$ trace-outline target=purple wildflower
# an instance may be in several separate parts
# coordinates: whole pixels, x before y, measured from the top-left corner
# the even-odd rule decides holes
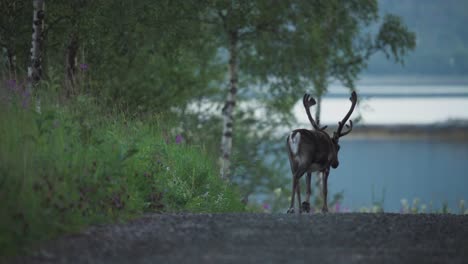
[[[82,71],[84,71],[88,70],[89,66],[89,65],[85,63],[81,63],[80,66],[79,66]]]
[[[270,209],[270,205],[266,203],[263,204],[263,209],[265,210],[269,210]]]
[[[178,144],[182,143],[183,139],[182,135],[178,134],[175,139],[176,144]]]
[[[28,89],[27,89],[23,91],[22,96],[22,107],[26,109],[29,104],[31,94],[30,93]]]
[[[15,90],[17,87],[17,83],[15,79],[11,79],[7,80],[7,87],[11,90]]]

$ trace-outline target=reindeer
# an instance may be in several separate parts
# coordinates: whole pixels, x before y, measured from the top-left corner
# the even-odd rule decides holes
[[[296,193],[299,206],[299,212],[310,212],[311,180],[311,176],[312,172],[320,172],[322,180],[322,189],[323,201],[322,212],[328,212],[327,199],[327,182],[331,166],[334,170],[339,166],[338,153],[340,149],[339,138],[344,136],[351,132],[353,125],[352,120],[349,120],[349,125],[346,123],[354,110],[357,100],[357,94],[353,91],[350,98],[351,106],[348,112],[342,120],[338,122],[338,126],[332,137],[325,131],[328,126],[320,127],[314,120],[310,112],[310,107],[316,104],[315,99],[306,93],[303,98],[303,104],[310,122],[315,130],[301,129],[297,129],[291,132],[287,138],[287,147],[292,175],[292,194],[290,207],[287,213],[294,213],[294,203]],[[303,176],[302,175],[307,172],[306,183],[307,187],[306,200],[301,204],[299,179]],[[345,124],[348,129],[343,132],[343,128]]]

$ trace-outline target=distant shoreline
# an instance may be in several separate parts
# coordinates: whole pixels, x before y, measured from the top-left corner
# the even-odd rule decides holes
[[[436,75],[412,74],[408,75],[390,74],[363,74],[357,81],[357,88],[360,85],[403,85],[401,84],[410,85],[428,85],[426,84],[435,85],[468,85],[468,76],[462,74],[456,75]]]
[[[464,141],[468,142],[468,125],[398,125],[394,126],[386,125],[363,125],[359,126],[356,126],[350,134],[344,138],[351,140],[354,139],[400,139],[404,140],[413,139],[428,139],[433,140],[456,141]],[[332,131],[335,128],[330,128],[326,130]]]

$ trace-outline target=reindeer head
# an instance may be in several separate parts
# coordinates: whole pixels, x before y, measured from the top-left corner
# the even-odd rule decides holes
[[[349,124],[350,125],[346,124],[354,109],[357,102],[357,95],[354,90],[350,96],[351,106],[348,112],[342,120],[338,122],[337,131],[333,132],[333,136],[331,137],[325,132],[326,126],[320,127],[315,121],[310,113],[310,107],[316,104],[315,99],[308,94],[305,94],[303,98],[303,103],[308,117],[310,122],[316,131],[324,133],[330,140],[332,144],[332,149],[329,155],[330,166],[335,169],[339,166],[338,153],[340,149],[339,138],[344,136],[350,133],[353,127],[353,123],[352,120],[349,120]],[[346,126],[347,130],[343,132],[343,127]]]
[[[334,146],[335,152],[335,158],[333,159],[331,164],[332,168],[337,168],[339,164],[338,157],[338,153],[340,149],[339,140],[339,138],[348,134],[352,131],[353,125],[353,124],[352,120],[349,120],[349,125],[347,124],[346,123],[354,110],[355,106],[357,102],[357,95],[355,91],[353,91],[349,99],[350,99],[351,103],[352,103],[350,108],[348,112],[345,116],[338,124],[337,130],[333,133],[332,142]],[[347,130],[343,132],[342,131],[344,126],[346,126]]]

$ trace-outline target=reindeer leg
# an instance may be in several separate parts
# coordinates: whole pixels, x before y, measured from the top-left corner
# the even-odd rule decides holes
[[[299,212],[301,211],[301,207],[300,202],[301,198],[300,197],[300,191],[299,180],[301,177],[306,171],[306,169],[304,168],[299,167],[293,174],[293,181],[291,201],[290,207],[287,212],[288,213],[294,213],[294,197],[297,193],[299,204]]]
[[[297,175],[293,175],[292,186],[292,193],[290,207],[287,212],[288,214],[293,213],[294,213],[294,203],[296,191],[297,182],[298,182],[297,178],[295,176]]]
[[[310,211],[310,205],[311,187],[311,178],[312,174],[311,172],[307,172],[306,181],[306,189],[307,187],[306,194],[306,202],[305,200],[302,204],[302,210],[307,213],[311,212]]]
[[[324,213],[328,212],[327,199],[327,194],[328,190],[327,186],[327,182],[329,174],[329,169],[326,169],[323,173],[322,181],[323,195],[323,203],[322,212]]]
[[[323,171],[319,171],[318,173],[317,171],[317,179],[316,184],[319,188],[320,194],[323,199],[323,173],[324,175]]]
[[[297,181],[296,190],[298,201],[299,214],[300,213],[302,213],[301,203],[301,199],[300,190],[301,192],[300,186],[300,182],[298,178]]]

